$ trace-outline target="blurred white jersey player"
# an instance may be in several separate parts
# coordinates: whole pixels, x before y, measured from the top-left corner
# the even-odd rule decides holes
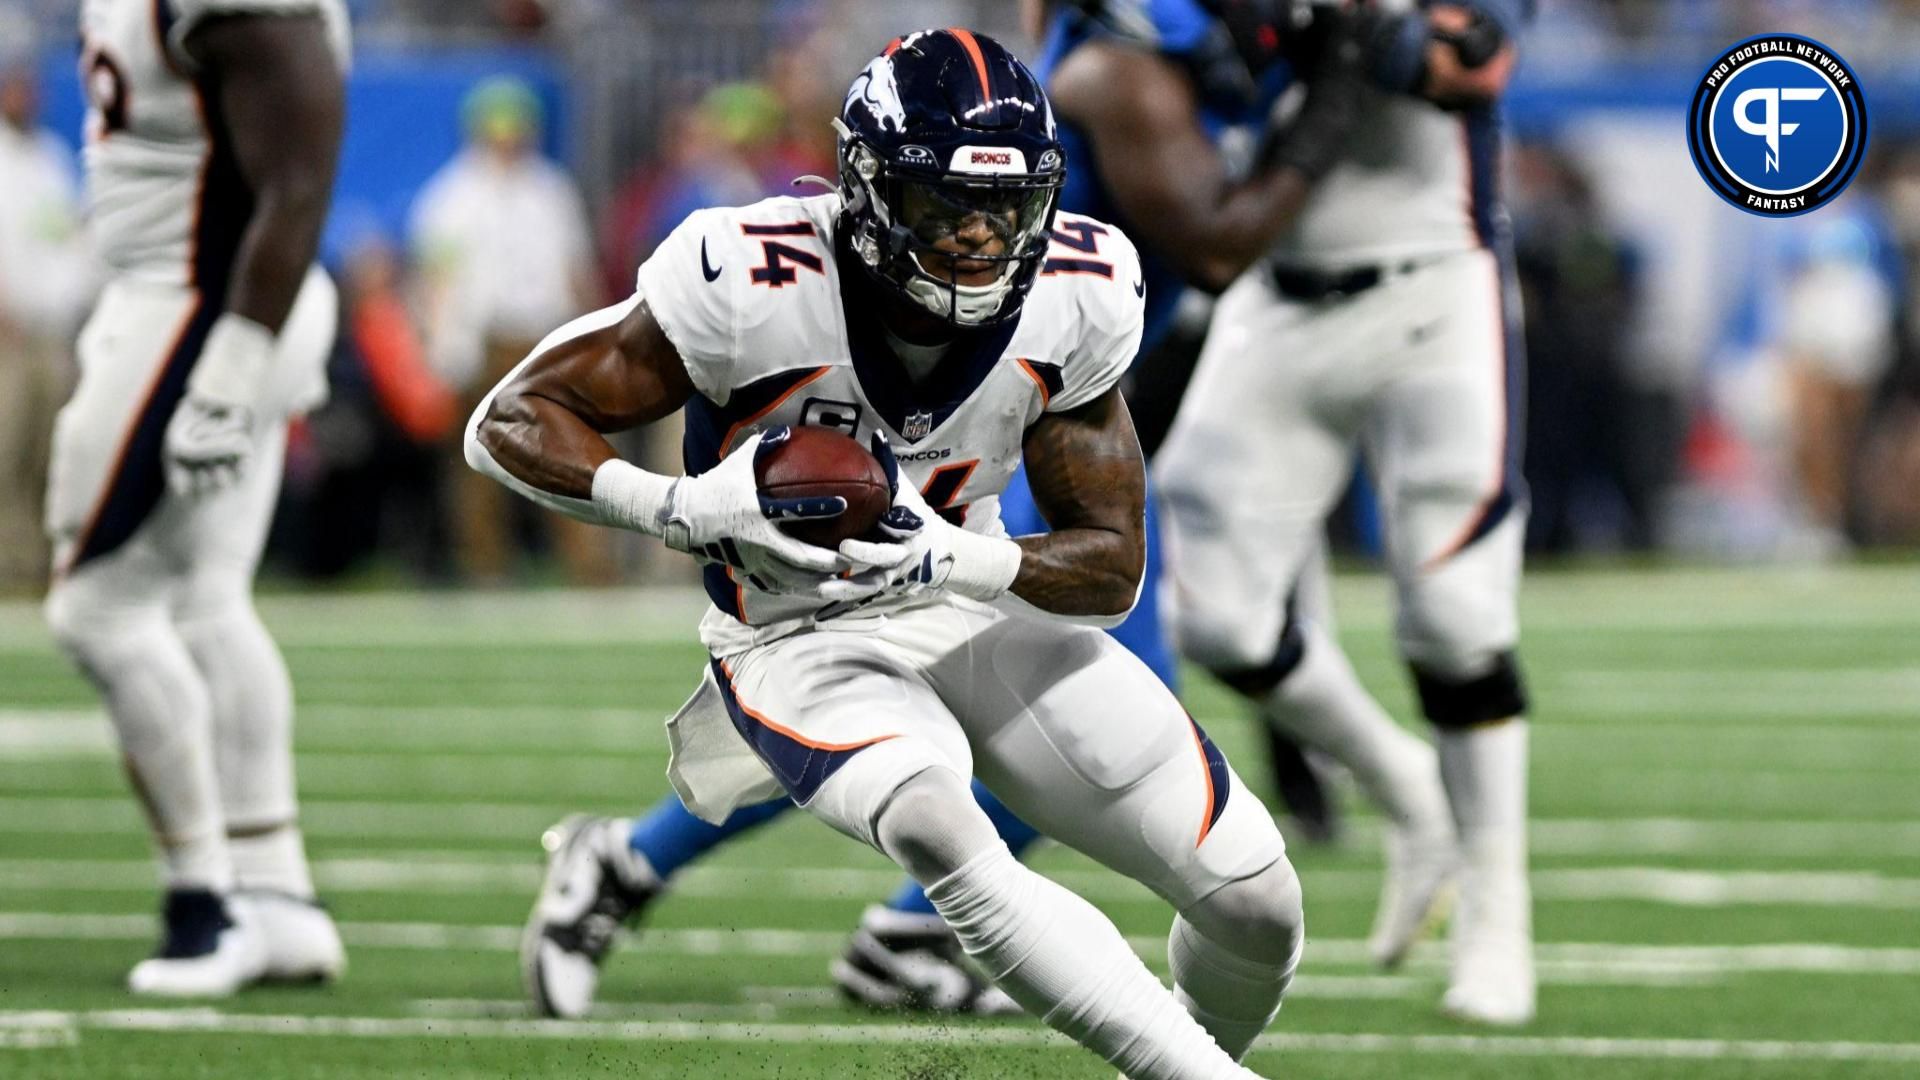
[[[955,27],[898,38],[857,78],[842,110],[838,192],[691,215],[640,269],[636,297],[555,331],[482,405],[468,426],[468,461],[532,499],[587,520],[648,533],[707,561],[711,608],[700,629],[712,658],[698,692],[670,723],[674,782],[690,809],[710,819],[783,791],[824,823],[891,856],[916,878],[969,953],[1022,1006],[1138,1080],[1245,1080],[1238,1059],[1277,1012],[1303,943],[1298,883],[1273,822],[1155,675],[1095,625],[1118,621],[1137,598],[1144,545],[1145,468],[1116,384],[1139,346],[1143,305],[1137,253],[1117,228],[1053,210],[1066,169],[1048,103],[1032,74],[996,41]],[[1022,819],[1151,887],[1178,910],[1168,947],[1176,989],[1169,993],[1098,910],[1015,861],[968,788],[975,772]],[[804,426],[835,428],[873,447],[894,492],[879,538],[816,548],[780,531],[775,519],[839,515],[843,499],[776,499],[757,490],[754,465]],[[618,458],[604,436],[686,411],[685,476],[652,474]],[[996,515],[997,497],[1022,459],[1053,533],[1010,540]],[[567,881],[553,891],[556,906],[593,904],[592,883]]]
[[[1402,44],[1382,51],[1374,73],[1381,84],[1348,147],[1264,266],[1247,273],[1222,297],[1185,401],[1156,462],[1177,596],[1174,623],[1183,652],[1251,692],[1318,701],[1316,742],[1338,741],[1340,719],[1373,710],[1324,628],[1288,602],[1303,574],[1315,574],[1322,523],[1349,481],[1356,446],[1365,452],[1384,512],[1387,559],[1398,593],[1397,641],[1438,739],[1442,773],[1461,846],[1452,976],[1442,1007],[1460,1017],[1492,1023],[1525,1023],[1534,1013],[1529,892],[1526,877],[1526,703],[1515,655],[1524,501],[1518,470],[1521,365],[1517,291],[1510,281],[1505,219],[1498,200],[1499,93],[1514,60],[1512,38],[1531,11],[1530,0],[1471,0],[1430,6],[1385,2],[1382,35]]]
[[[348,29],[341,0],[85,0],[82,73],[90,106],[85,157],[94,240],[113,275],[79,340],[80,383],[57,419],[46,520],[57,560],[46,612],[58,641],[102,693],[159,850],[165,891],[161,945],[128,979],[136,993],[221,996],[263,977],[300,980],[337,976],[345,960],[332,920],[315,903],[297,818],[291,746],[292,696],[284,661],[253,609],[250,589],[279,486],[288,417],[320,402],[337,313],[333,285],[313,264],[340,143]]]

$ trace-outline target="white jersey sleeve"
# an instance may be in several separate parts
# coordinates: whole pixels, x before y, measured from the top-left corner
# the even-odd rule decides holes
[[[192,71],[194,65],[185,48],[186,39],[198,25],[209,18],[232,15],[255,15],[274,16],[327,14],[322,0],[154,0],[171,18],[162,20],[166,35],[165,45],[169,58],[185,70]]]
[[[1094,274],[1074,275],[1079,313],[1079,340],[1063,371],[1063,388],[1048,401],[1046,412],[1058,412],[1076,409],[1112,389],[1132,365],[1142,340],[1144,309],[1143,279],[1137,250],[1119,229],[1108,226],[1100,245],[1100,255],[1112,263],[1112,278]]]
[[[708,209],[689,215],[658,247],[638,271],[637,290],[680,355],[693,385],[708,399],[723,406],[730,396],[738,343],[735,290],[745,275],[726,271],[734,250],[728,239],[739,229],[728,227],[730,210]]]

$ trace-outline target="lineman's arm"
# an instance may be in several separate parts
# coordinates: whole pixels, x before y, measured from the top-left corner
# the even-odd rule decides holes
[[[253,457],[275,343],[314,260],[330,196],[344,117],[344,78],[328,40],[325,23],[317,14],[214,14],[192,25],[183,45],[208,99],[215,137],[229,143],[237,182],[251,195],[252,206],[228,268],[194,266],[196,284],[205,289],[217,286],[202,275],[225,274],[223,310],[209,328],[184,393],[168,422],[164,442],[167,482],[176,495],[202,495],[236,484]],[[232,205],[215,205],[211,212],[237,213]]]
[[[1374,15],[1370,42],[1371,64],[1376,81],[1391,91],[1417,95],[1447,109],[1467,109],[1489,104],[1504,94],[1517,58],[1515,39],[1534,11],[1533,0],[1453,0],[1422,11]]]
[[[1095,168],[1133,232],[1147,248],[1171,260],[1191,283],[1214,293],[1222,290],[1267,250],[1303,207],[1316,172],[1284,163],[1239,181],[1231,180],[1216,146],[1202,125],[1192,78],[1172,61],[1149,50],[1114,41],[1095,40],[1078,47],[1063,61],[1052,79],[1050,93],[1058,114],[1084,131],[1092,145]],[[1324,156],[1330,165],[1335,147],[1330,138]]]
[[[1442,36],[1428,41],[1426,75],[1421,95],[1446,108],[1464,108],[1490,103],[1503,95],[1517,59],[1513,35],[1498,22],[1465,6],[1441,5],[1428,10],[1428,21]],[[1492,47],[1491,55],[1482,57],[1469,47],[1466,54],[1453,41],[1477,41]],[[1469,58],[1479,62],[1470,66]]]
[[[323,19],[316,15],[239,15],[211,17],[196,26],[186,40],[186,50],[200,67],[224,123],[238,171],[254,199],[254,211],[239,244],[226,309],[275,335],[281,329],[316,255],[332,189],[344,121],[344,76],[330,47]]]

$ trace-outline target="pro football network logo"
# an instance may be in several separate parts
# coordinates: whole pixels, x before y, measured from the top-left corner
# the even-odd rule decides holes
[[[1855,177],[1867,147],[1868,115],[1860,85],[1850,65],[1820,42],[1797,35],[1772,33],[1740,42],[1718,57],[1703,76],[1688,115],[1689,146],[1696,168],[1714,191],[1731,204],[1758,216],[1787,217],[1810,212],[1837,197]]]

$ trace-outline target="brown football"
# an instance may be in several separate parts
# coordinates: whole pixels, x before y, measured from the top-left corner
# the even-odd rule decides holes
[[[892,503],[884,468],[864,446],[846,435],[828,428],[795,427],[788,441],[757,463],[756,476],[760,492],[772,498],[791,498],[839,495],[847,501],[847,510],[838,518],[782,522],[782,529],[806,543],[833,549],[844,539],[870,534]]]

